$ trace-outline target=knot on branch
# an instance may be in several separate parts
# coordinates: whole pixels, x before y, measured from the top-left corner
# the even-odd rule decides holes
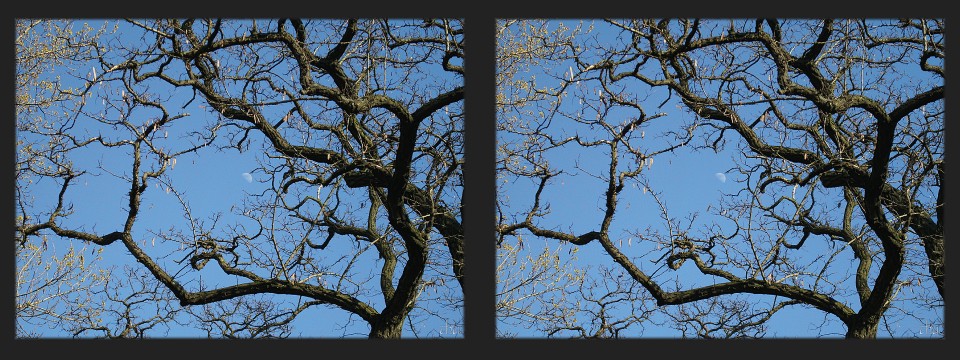
[[[196,270],[202,270],[205,266],[209,260],[216,258],[218,255],[213,252],[202,252],[204,253],[197,254],[191,257],[190,262],[192,268]]]
[[[210,259],[217,259],[221,256],[218,253],[222,248],[216,240],[208,238],[202,238],[204,239],[197,240],[195,244],[198,252],[190,258],[190,263],[192,268],[196,270],[201,270]]]
[[[687,257],[682,255],[686,255],[688,253],[681,253],[679,254],[675,254],[671,255],[666,259],[668,267],[673,270],[678,270],[682,265],[685,261]]]
[[[694,242],[684,236],[675,238],[671,245],[670,255],[666,259],[668,267],[673,270],[679,269],[685,261],[686,259],[695,258],[697,257],[696,253],[697,247]],[[679,253],[675,251],[680,250]]]

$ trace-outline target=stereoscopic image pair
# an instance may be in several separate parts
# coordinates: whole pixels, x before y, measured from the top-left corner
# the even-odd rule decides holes
[[[944,20],[936,19],[497,19],[495,59],[474,60],[466,43],[478,42],[460,19],[16,19],[16,337],[23,338],[464,338],[467,276],[495,278],[495,325],[497,338],[942,338],[944,325]],[[463,180],[470,163],[466,125],[496,128],[493,213],[487,214],[493,233],[467,232],[472,190]],[[474,70],[492,72],[496,93],[473,92],[463,79]],[[495,120],[472,116],[464,101],[467,96],[493,98]],[[470,248],[496,247],[496,259],[475,258]],[[493,274],[466,270],[479,262],[495,262]],[[495,72],[473,63],[495,63]]]

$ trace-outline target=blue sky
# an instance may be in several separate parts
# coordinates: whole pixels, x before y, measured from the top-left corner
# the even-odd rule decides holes
[[[726,134],[726,145],[716,152],[687,146],[655,157],[655,162],[642,172],[641,177],[666,205],[671,216],[685,226],[684,220],[695,213],[699,213],[691,229],[694,234],[703,227],[714,224],[730,230],[731,224],[710,211],[724,209],[726,197],[740,190],[745,176],[729,170],[735,167],[734,159],[741,158],[742,141],[732,134]],[[598,229],[603,213],[609,155],[606,146],[588,149],[574,145],[547,151],[543,158],[557,169],[563,169],[564,173],[550,179],[541,200],[550,204],[550,214],[535,221],[541,227],[578,235]],[[666,231],[657,203],[639,184],[634,183],[619,194],[620,203],[609,235],[628,256],[640,256],[652,250],[652,244],[642,244],[630,233],[648,228]],[[696,116],[680,104],[677,94],[661,106],[667,95],[662,88],[653,90],[635,81],[620,87],[640,99],[647,116],[663,112],[664,116],[642,126],[646,137],[632,140],[634,145],[647,149],[655,149],[675,140],[663,137],[663,131],[676,130],[693,122]],[[520,122],[534,123],[550,121],[551,127],[543,132],[562,138],[576,133],[588,139],[597,130],[573,123],[571,119],[577,115],[592,120],[597,112],[580,106],[597,102],[598,81],[584,80],[570,87],[557,116],[544,115],[532,106],[533,117],[520,116]],[[836,318],[819,311],[793,305],[777,313],[768,323],[768,337],[842,337],[846,330]],[[535,256],[547,246],[560,248],[561,263],[571,269],[595,269],[599,266],[617,267],[597,242],[579,247],[574,260],[568,251],[573,245],[539,239],[521,231],[525,246],[521,256]],[[530,208],[537,182],[502,175],[498,180],[498,190],[507,214],[523,214]],[[554,29],[562,22],[569,30],[582,23],[584,29],[594,25],[592,32],[574,43],[585,47],[629,41],[629,36],[603,21],[551,20],[549,28]],[[936,337],[938,326],[926,324],[931,319],[943,319],[942,308],[939,313],[923,308],[905,309],[919,316],[915,318],[889,312],[901,319],[891,331]],[[566,77],[578,66],[571,61],[545,61],[543,65],[517,75],[519,79],[536,78],[538,87],[559,88],[557,77]],[[660,280],[678,279],[682,289],[688,289],[694,279],[712,280],[699,274],[690,263],[674,273],[648,261],[657,257],[647,256],[634,261],[646,274],[657,273],[664,277]],[[681,333],[668,327],[647,324],[633,329],[626,337],[677,337]],[[544,337],[539,330],[501,320],[497,330],[523,337]],[[637,117],[637,111],[620,107],[604,115],[607,122],[616,125]],[[804,249],[814,256],[836,250],[822,241],[808,242]],[[744,106],[740,108],[742,118],[751,119],[759,116],[764,108],[756,106]],[[852,261],[849,251],[841,254],[839,264],[829,270],[843,273],[852,271],[843,265]],[[502,131],[497,135],[500,145],[522,140],[522,136]],[[920,73],[915,66],[901,69],[924,82],[929,75]],[[849,293],[843,300],[855,308],[859,305]],[[754,296],[752,301],[769,302],[774,298],[767,296]],[[517,113],[507,111],[498,121],[505,122]],[[689,145],[704,145],[704,139],[697,137]],[[765,73],[743,74],[763,79]],[[696,133],[698,137],[705,134],[701,127]],[[506,241],[516,241],[516,237],[508,237]],[[852,283],[837,285],[848,288]],[[590,316],[582,314],[581,321]],[[520,222],[521,218],[506,221]],[[602,54],[590,58],[603,58]],[[885,336],[885,329],[878,336]]]

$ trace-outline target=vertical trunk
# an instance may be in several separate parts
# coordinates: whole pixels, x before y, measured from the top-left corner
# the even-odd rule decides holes
[[[879,323],[879,321],[868,321],[866,322],[852,325],[848,325],[848,330],[846,334],[847,339],[876,339]]]
[[[931,276],[936,286],[938,291],[943,299],[945,295],[944,290],[944,275],[945,271],[944,256],[944,245],[942,233],[925,237],[924,236],[923,242],[928,261],[928,268]]]
[[[375,321],[371,326],[371,330],[369,334],[369,339],[400,339],[402,331],[403,319],[382,319],[382,318]]]

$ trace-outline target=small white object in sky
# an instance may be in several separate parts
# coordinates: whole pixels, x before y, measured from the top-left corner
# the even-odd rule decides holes
[[[714,175],[721,183],[725,183],[726,179],[726,175],[723,173],[715,173]]]
[[[244,173],[241,174],[244,179],[249,183],[251,183],[253,179],[252,180],[252,175],[249,173],[244,172]]]

